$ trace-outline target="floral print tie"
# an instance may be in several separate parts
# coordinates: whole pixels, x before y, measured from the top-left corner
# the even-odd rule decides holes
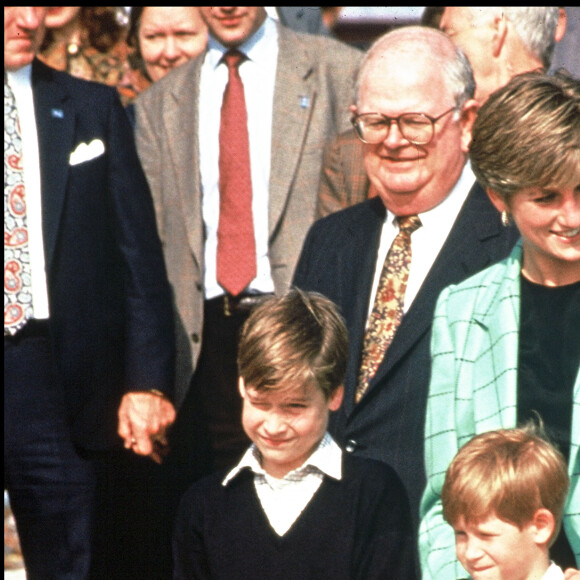
[[[386,351],[392,341],[403,316],[404,299],[409,273],[409,267],[411,260],[411,234],[422,225],[417,215],[396,218],[399,224],[399,232],[392,244],[387,254],[378,284],[374,305],[369,319],[364,339],[362,358],[355,395],[355,402],[358,403],[366,391],[371,380],[384,357]]]

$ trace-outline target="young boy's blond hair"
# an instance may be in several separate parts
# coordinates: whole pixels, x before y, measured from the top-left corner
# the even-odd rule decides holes
[[[321,389],[327,401],[344,381],[348,354],[348,339],[345,324],[335,304],[321,294],[293,289],[286,294],[269,299],[254,310],[242,328],[238,351],[238,370],[246,385],[251,386],[259,391],[278,388],[283,385],[300,386],[311,384]]]
[[[496,430],[477,435],[461,448],[448,468],[442,492],[443,518],[454,527],[462,516],[467,524],[479,522],[492,515],[516,525],[520,530],[533,519],[535,512],[543,507],[553,514],[556,524],[548,545],[553,543],[560,529],[564,507],[569,485],[566,463],[561,453],[545,439],[541,428],[531,423],[521,428]]]

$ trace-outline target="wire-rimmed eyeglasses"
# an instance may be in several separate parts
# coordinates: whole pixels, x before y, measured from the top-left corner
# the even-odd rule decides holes
[[[396,122],[401,133],[404,138],[411,143],[417,145],[426,145],[431,141],[434,135],[434,127],[436,122],[452,111],[456,110],[458,107],[454,106],[437,117],[432,117],[423,113],[405,113],[397,117],[389,117],[380,113],[367,113],[354,116],[351,121],[359,138],[364,142],[368,144],[377,144],[386,139],[389,133],[392,123]]]

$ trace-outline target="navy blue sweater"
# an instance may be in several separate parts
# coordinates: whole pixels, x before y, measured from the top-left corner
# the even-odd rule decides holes
[[[354,456],[343,455],[343,479],[339,481],[326,477],[315,495],[285,535],[280,537],[271,527],[255,491],[252,472],[246,469],[225,487],[221,484],[227,472],[220,472],[207,477],[194,484],[183,497],[178,514],[173,542],[174,558],[174,580],[197,579],[228,580],[304,580],[308,579],[359,580],[385,579],[414,580],[418,577],[414,564],[414,549],[408,498],[400,480],[392,468],[381,462]]]

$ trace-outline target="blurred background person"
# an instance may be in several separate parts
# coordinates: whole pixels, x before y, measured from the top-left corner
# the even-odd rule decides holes
[[[567,461],[571,485],[560,533],[549,554],[562,569],[580,565],[580,491],[578,466],[580,459],[580,123],[580,81],[561,74],[549,75],[533,72],[518,75],[491,95],[479,112],[474,125],[470,156],[474,173],[501,215],[504,225],[514,221],[522,237],[509,257],[459,284],[444,289],[436,305],[431,346],[432,364],[425,431],[425,463],[429,482],[422,500],[420,544],[423,579],[453,580],[463,574],[455,556],[453,531],[442,519],[440,495],[446,470],[457,450],[474,435],[493,429],[514,427],[539,414],[551,440],[557,445]]]
[[[127,25],[127,11],[121,7],[80,7],[48,7],[47,12],[45,37],[38,57],[51,67],[71,74],[80,78],[104,83],[110,86],[118,87],[127,67],[128,47],[126,43]]]
[[[476,81],[476,90],[475,97],[482,105],[492,92],[503,86],[516,74],[534,70],[549,71],[557,39],[561,38],[560,34],[556,35],[560,18],[560,10],[558,6],[544,7],[469,7],[446,6],[440,18],[439,27],[464,51],[471,63]]]
[[[566,7],[560,7],[560,38],[557,42],[552,61],[552,70],[556,70],[561,67],[565,69],[576,78],[580,78],[580,6],[570,6]]]
[[[423,12],[420,19],[420,24],[424,26],[435,28],[439,28],[441,17],[445,8],[444,6],[427,6]]]
[[[559,7],[558,23],[555,32],[555,40],[556,44],[551,59],[551,65],[550,69],[552,72],[560,68],[564,68],[576,78],[580,78],[580,7],[575,6]],[[423,12],[420,21],[422,25],[438,28],[440,27],[441,18],[446,7],[442,6],[427,6]],[[534,9],[540,8],[538,15],[545,7],[530,7]]]
[[[303,32],[313,34],[329,34],[329,29],[326,24],[321,7],[271,7],[269,6],[265,8],[268,15],[275,20],[277,20],[282,24],[298,32]]]
[[[132,101],[138,94],[166,75],[169,71],[201,53],[205,49],[207,42],[207,26],[201,17],[198,6],[183,6],[179,7],[159,6],[153,7],[135,6],[130,9],[127,42],[131,50],[129,57],[129,67],[120,84],[119,90]],[[129,106],[130,118],[134,120],[133,108]]]

